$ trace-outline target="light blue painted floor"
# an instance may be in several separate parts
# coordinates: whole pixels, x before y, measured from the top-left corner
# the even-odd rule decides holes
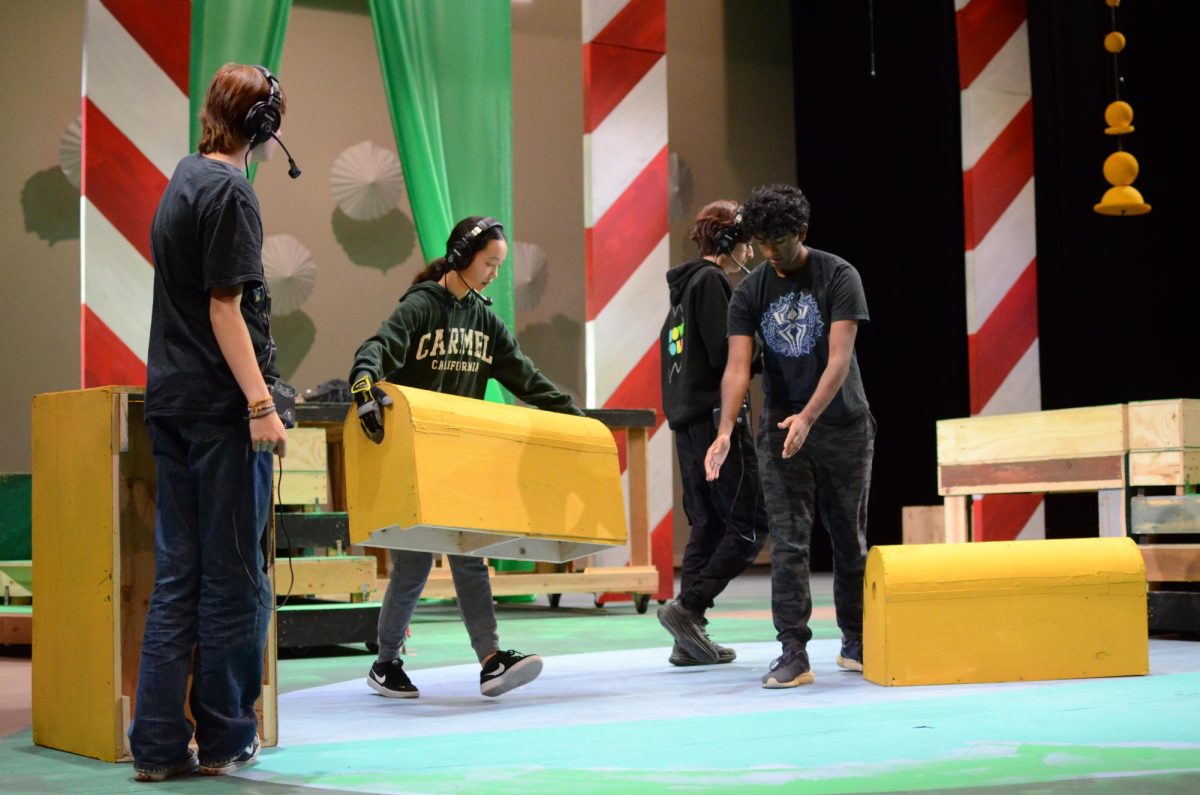
[[[762,690],[758,679],[779,648],[773,643],[737,643],[739,659],[727,667],[675,668],[664,665],[667,647],[549,657],[543,675],[531,685],[495,700],[478,695],[478,666],[451,666],[411,671],[423,695],[417,700],[384,699],[368,689],[362,678],[282,695],[280,699],[280,748],[265,752],[259,764],[241,775],[256,781],[359,792],[398,793],[490,792],[507,793],[776,790],[830,793],[1045,783],[1091,777],[1124,777],[1147,784],[1157,775],[1200,774],[1200,644],[1175,641],[1151,641],[1152,675],[1117,679],[900,688],[879,687],[833,665],[839,642],[829,639],[810,643],[816,684],[786,691]]]

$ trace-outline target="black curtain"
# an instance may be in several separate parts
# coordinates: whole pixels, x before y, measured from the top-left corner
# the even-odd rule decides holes
[[[873,27],[868,0],[822,0],[793,4],[797,169],[796,182],[811,200],[813,214],[808,243],[848,259],[862,274],[872,321],[859,330],[857,353],[871,407],[878,421],[868,535],[871,544],[901,542],[901,506],[939,503],[936,487],[935,420],[969,414],[957,60],[952,2],[874,2]],[[828,536],[817,530],[813,545],[813,568],[829,568]]]
[[[858,354],[872,408],[879,422],[869,530],[871,544],[900,542],[900,506],[937,503],[934,421],[969,414],[963,255],[959,92],[953,2],[900,3],[866,0],[807,0],[792,6],[798,183],[813,203],[812,244],[848,258],[862,273],[873,321],[860,329]],[[1195,300],[1194,250],[1189,237],[1200,174],[1197,129],[1187,121],[1197,96],[1194,33],[1200,29],[1200,3],[1128,0],[1116,10],[1128,46],[1121,55],[1122,97],[1133,105],[1135,131],[1123,143],[1138,159],[1142,170],[1136,184],[1154,210],[1144,217],[1110,218],[1092,212],[1107,186],[1100,168],[1116,141],[1103,133],[1105,107],[1113,96],[1112,60],[1101,44],[1110,27],[1110,8],[1101,0],[1030,0],[1028,21],[1034,117],[1042,406],[1048,409],[1174,397],[1200,397],[1200,373],[1193,353],[1200,303]],[[1047,502],[1048,534],[1054,536],[1092,534],[1097,519],[1094,494],[1051,497]],[[827,540],[814,533],[814,567],[828,566]]]

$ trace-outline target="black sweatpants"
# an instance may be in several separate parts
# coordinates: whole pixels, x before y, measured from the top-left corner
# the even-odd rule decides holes
[[[771,520],[772,542],[772,611],[778,639],[785,648],[804,649],[811,636],[810,546],[815,506],[819,505],[821,520],[831,538],[833,555],[833,586],[837,623],[845,638],[861,638],[863,617],[863,580],[867,550],[867,509],[876,425],[869,412],[843,423],[817,421],[795,457],[782,459],[782,446],[788,430],[775,427],[787,414],[767,409],[759,429],[757,443],[765,499]]]
[[[716,481],[707,482],[704,465],[705,454],[717,435],[713,423],[707,416],[676,431],[675,438],[683,489],[683,503],[691,528],[682,563],[680,601],[686,608],[702,615],[731,581],[752,564],[764,545],[769,533],[764,501],[761,494],[755,450],[746,427],[737,425],[731,438],[731,449]]]

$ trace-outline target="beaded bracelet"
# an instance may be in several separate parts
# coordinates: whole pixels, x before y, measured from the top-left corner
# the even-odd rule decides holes
[[[268,397],[248,404],[248,410],[252,412],[265,406],[273,404],[273,398],[269,396]]]
[[[252,409],[248,415],[248,419],[253,420],[268,416],[271,414],[276,412],[276,406],[272,403],[268,404],[268,405]]]

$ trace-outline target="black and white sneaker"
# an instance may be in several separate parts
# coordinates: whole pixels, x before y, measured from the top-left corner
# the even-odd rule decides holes
[[[541,673],[543,662],[542,658],[536,655],[525,655],[512,650],[498,652],[488,660],[480,675],[480,691],[484,696],[495,697],[529,683]]]
[[[260,741],[256,735],[247,747],[233,758],[217,762],[209,762],[201,761],[199,770],[202,775],[211,776],[227,775],[256,762],[260,749]]]
[[[393,698],[419,698],[419,691],[412,683],[403,669],[403,662],[398,658],[389,662],[377,661],[372,665],[367,678],[368,685],[382,696]]]

